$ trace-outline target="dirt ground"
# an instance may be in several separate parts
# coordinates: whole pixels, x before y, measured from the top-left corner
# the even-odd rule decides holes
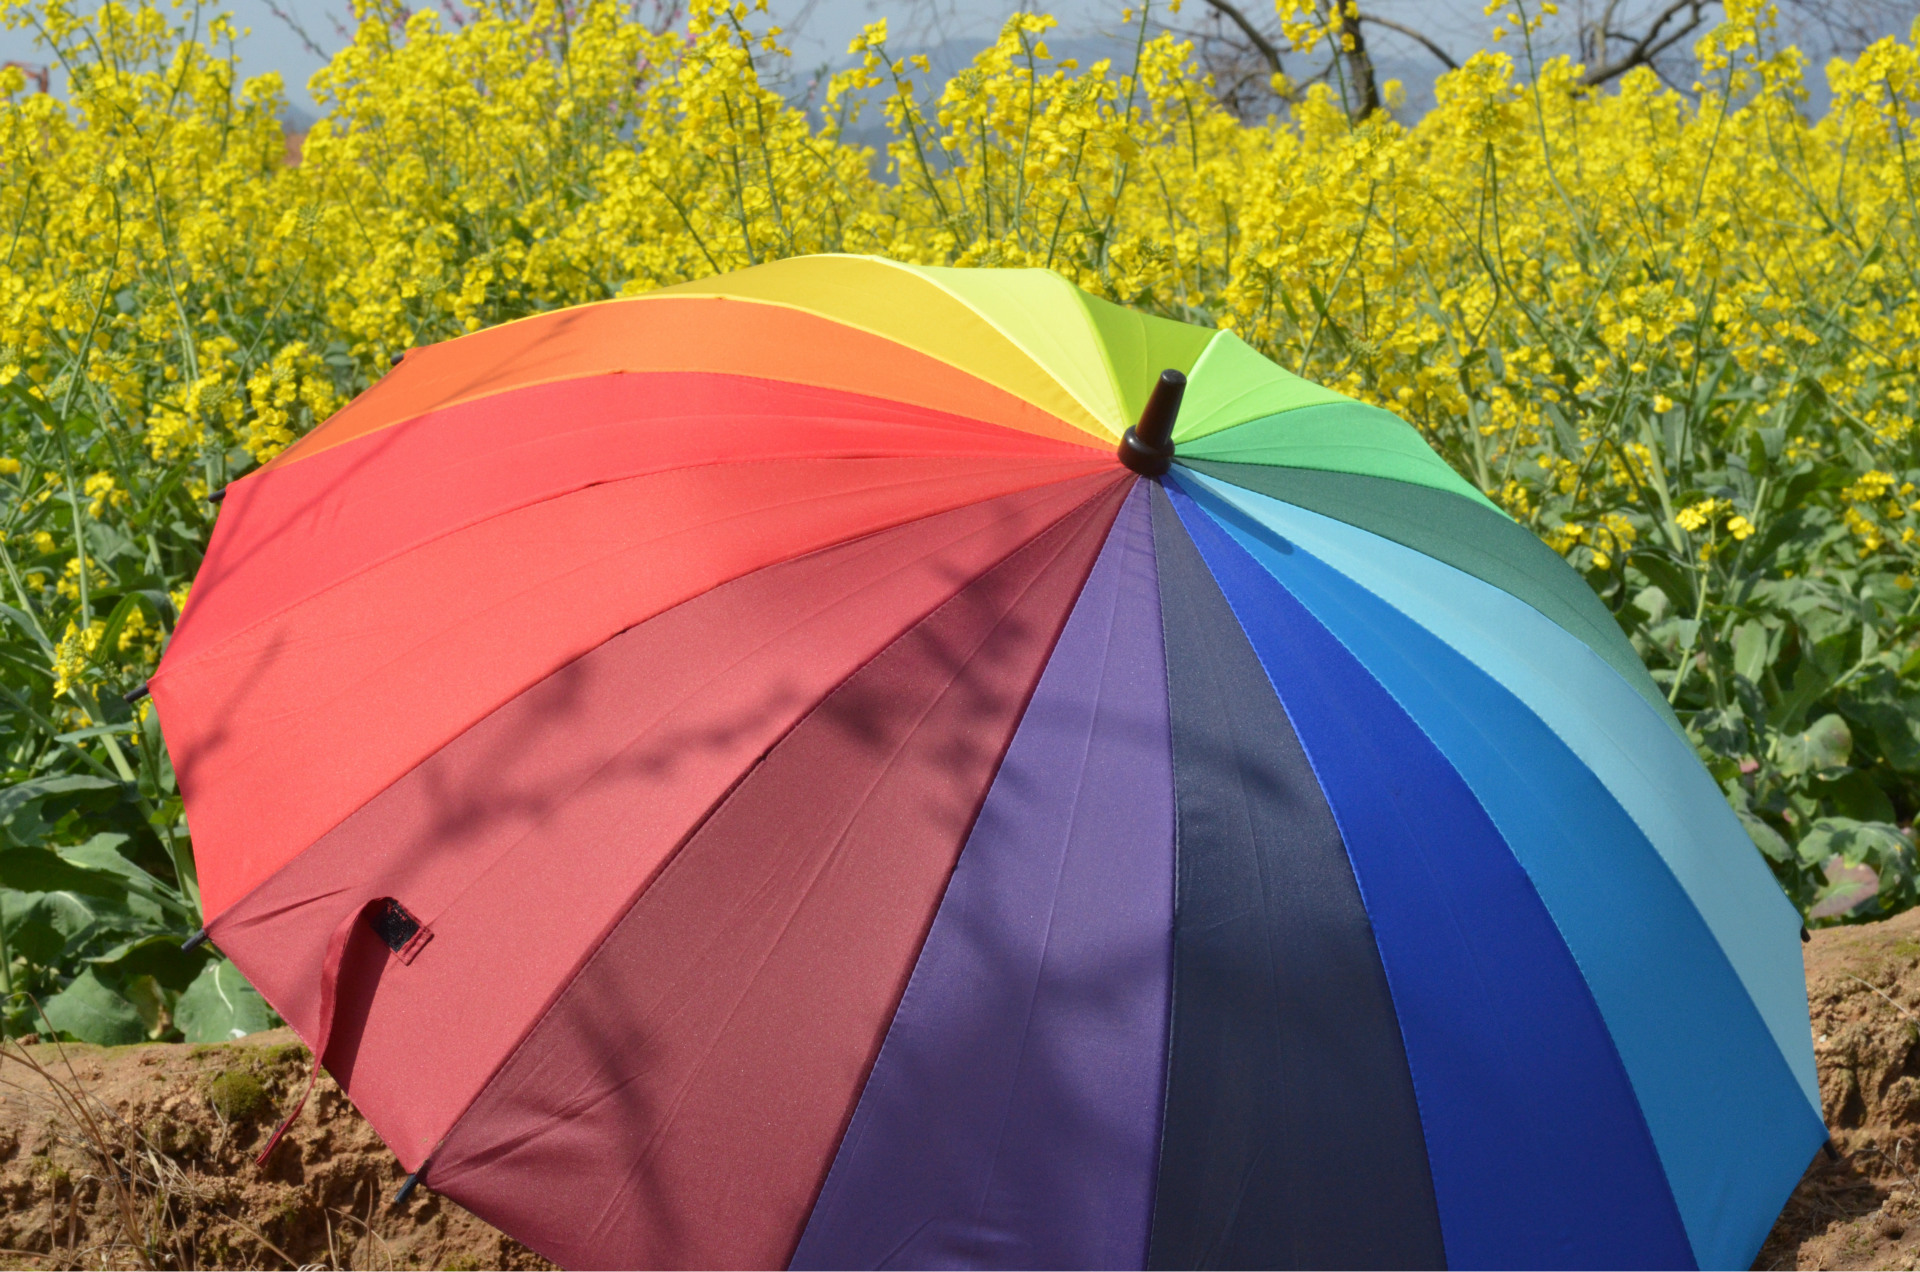
[[[105,1049],[85,1046],[9,1045],[0,1059],[0,1269],[133,1267],[180,1268],[547,1268],[548,1264],[448,1200],[420,1188],[402,1208],[391,1204],[405,1173],[331,1080],[324,1075],[296,1124],[261,1169],[252,1161],[305,1081],[308,1052],[284,1029],[217,1046],[151,1045]]]
[[[544,1261],[444,1198],[422,1188],[401,1208],[391,1204],[404,1172],[330,1079],[323,1077],[312,1100],[263,1169],[253,1158],[305,1079],[306,1051],[287,1030],[218,1046],[153,1045],[120,1048],[9,1046],[0,1062],[0,1269],[131,1267],[336,1268],[545,1268]],[[1758,1258],[1756,1268],[1920,1269],[1920,910],[1881,924],[1821,931],[1804,948],[1822,1094],[1838,1160],[1816,1156]]]
[[[1920,1269],[1920,910],[1881,923],[1818,931],[1804,950],[1825,1121],[1832,1132],[1837,1161],[1817,1154],[1756,1261],[1755,1268]]]

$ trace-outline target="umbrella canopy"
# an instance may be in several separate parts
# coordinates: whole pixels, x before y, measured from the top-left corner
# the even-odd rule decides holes
[[[1794,914],[1611,616],[1570,567],[1455,474],[1401,419],[1284,372],[1235,336],[1117,308],[1042,270],[921,269],[863,257],[809,257],[517,322],[409,353],[387,378],[228,494],[185,615],[151,685],[186,800],[211,936],[316,1051],[410,1171],[559,1263],[616,1266],[1746,1266],[1823,1135]]]

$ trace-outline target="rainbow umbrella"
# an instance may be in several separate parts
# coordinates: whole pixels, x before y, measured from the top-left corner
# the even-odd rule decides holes
[[[1117,308],[1042,270],[942,270],[839,255],[790,260],[634,298],[549,313],[425,348],[271,464],[231,486],[180,628],[151,684],[188,808],[211,936],[301,1034],[415,1176],[562,1264],[615,1266],[1745,1266],[1823,1135],[1796,919],[1618,627],[1573,570],[1454,473],[1397,417],[1286,373],[1234,336]]]

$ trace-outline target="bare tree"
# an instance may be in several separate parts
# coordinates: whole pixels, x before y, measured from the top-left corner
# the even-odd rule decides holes
[[[1420,19],[1398,20],[1381,12],[1388,0],[1315,0],[1322,22],[1331,28],[1337,8],[1348,12],[1340,33],[1348,37],[1332,50],[1301,58],[1278,29],[1266,0],[1204,0],[1208,20],[1194,28],[1169,27],[1194,40],[1200,64],[1213,75],[1221,102],[1245,119],[1297,98],[1304,87],[1327,79],[1339,82],[1349,114],[1356,120],[1380,108],[1381,98],[1369,29],[1414,47],[1449,71],[1461,64],[1425,19],[1434,10],[1424,8]],[[1574,54],[1584,67],[1582,83],[1596,89],[1639,67],[1648,67],[1674,88],[1690,86],[1692,45],[1721,13],[1720,0],[1574,0],[1545,31],[1538,46]],[[1830,56],[1850,57],[1881,36],[1904,33],[1914,16],[1914,0],[1781,0],[1781,37],[1801,46],[1816,65]],[[1297,57],[1307,71],[1287,78],[1291,90],[1282,97],[1256,92]]]
[[[1284,38],[1278,31],[1256,21],[1230,0],[1207,0],[1207,8],[1197,25],[1162,23],[1192,44],[1197,65],[1212,80],[1214,95],[1224,108],[1248,123],[1262,118],[1286,104],[1296,94],[1276,87],[1288,83],[1280,46]]]
[[[1715,0],[1672,0],[1653,13],[1629,24],[1622,14],[1623,0],[1608,0],[1595,20],[1580,23],[1577,37],[1580,56],[1587,67],[1582,81],[1590,87],[1600,86],[1643,64],[1657,67],[1657,59],[1704,26],[1708,11],[1718,7]],[[1616,56],[1613,51],[1617,45],[1622,51]]]
[[[1350,118],[1363,119],[1381,109],[1381,98],[1372,58],[1367,46],[1362,21],[1350,20],[1338,29],[1333,38],[1338,42],[1335,54],[1344,64],[1346,73],[1341,80],[1342,93]],[[1347,6],[1347,0],[1320,0],[1323,16],[1332,27],[1335,8],[1349,6],[1356,17],[1360,13],[1357,4]]]
[[[1808,51],[1817,64],[1828,57],[1854,58],[1871,43],[1888,35],[1907,36],[1918,13],[1914,0],[1782,0],[1780,36]]]
[[[1358,21],[1397,33],[1415,42],[1441,62],[1448,70],[1459,69],[1459,62],[1442,47],[1426,34],[1408,25],[1362,11]]]
[[[1170,28],[1194,40],[1202,67],[1215,77],[1216,92],[1224,104],[1244,119],[1262,112],[1249,109],[1252,101],[1295,100],[1304,87],[1325,80],[1337,81],[1350,117],[1360,119],[1380,108],[1381,101],[1377,75],[1360,22],[1374,21],[1362,12],[1358,22],[1339,17],[1345,0],[1318,0],[1319,15],[1333,42],[1324,64],[1300,81],[1286,78],[1287,89],[1276,95],[1271,86],[1277,77],[1286,77],[1281,49],[1286,38],[1265,20],[1255,20],[1244,4],[1231,0],[1205,0],[1211,22],[1201,29]]]

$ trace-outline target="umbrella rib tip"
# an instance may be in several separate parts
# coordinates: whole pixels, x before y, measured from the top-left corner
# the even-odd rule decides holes
[[[421,1167],[407,1176],[393,1199],[392,1205],[396,1207],[404,1206],[410,1196],[421,1182],[426,1170],[424,1162]]]

